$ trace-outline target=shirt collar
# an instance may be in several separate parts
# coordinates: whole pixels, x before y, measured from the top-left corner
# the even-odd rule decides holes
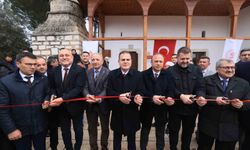
[[[228,79],[225,79],[218,75],[220,80],[220,81],[225,80],[228,82],[229,81],[229,77]]]
[[[24,77],[28,76],[31,76],[31,81],[35,80],[34,79],[34,74],[30,75],[27,75],[23,74],[19,69],[19,73],[21,77],[23,80],[23,81],[27,81],[27,78]]]
[[[121,73],[124,75],[127,75],[128,74],[129,70],[125,72],[122,70],[121,69]]]
[[[64,68],[68,68],[69,71],[72,65],[71,63],[71,65],[67,67],[61,66],[61,71],[65,71]]]
[[[152,68],[153,74],[158,74],[158,77],[160,75],[161,71],[157,72],[155,72]]]
[[[102,68],[101,66],[99,69],[94,69],[96,68],[93,69],[95,73],[96,71],[100,72]]]

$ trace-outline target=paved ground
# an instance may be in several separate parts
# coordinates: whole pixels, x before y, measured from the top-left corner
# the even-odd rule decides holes
[[[87,124],[85,120],[84,122],[85,126],[84,127],[84,138],[83,143],[82,150],[90,150],[88,139],[88,137]],[[156,143],[155,136],[155,131],[154,127],[152,127],[149,140],[148,146],[148,150],[155,150],[155,141]],[[59,141],[58,150],[62,150],[64,149],[64,145],[62,139],[61,134],[59,134],[60,136]],[[109,149],[112,150],[112,145],[113,133],[110,129],[109,144]],[[197,146],[196,141],[193,137],[191,145],[191,150],[196,150]],[[165,145],[166,143],[165,149],[168,150],[169,148],[169,139],[167,134],[165,134]],[[122,146],[122,150],[127,150],[127,147],[126,138],[123,138]],[[138,130],[136,138],[137,149],[139,150],[139,134],[140,132]],[[50,150],[49,145],[49,141],[47,137],[47,149]],[[100,127],[98,127],[98,135],[100,135]],[[74,134],[72,131],[73,139],[73,143],[74,141]],[[98,139],[98,143],[100,146],[100,139]]]

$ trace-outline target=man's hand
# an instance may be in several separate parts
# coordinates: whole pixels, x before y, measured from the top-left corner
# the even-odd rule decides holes
[[[8,139],[11,140],[17,140],[21,138],[22,138],[22,134],[20,130],[17,129],[12,132],[8,134]]]
[[[134,100],[134,102],[140,106],[141,106],[141,105],[143,101],[143,99],[141,95],[140,94],[136,94],[138,95],[135,95]]]
[[[87,97],[87,100],[85,100],[89,103],[96,103],[96,101],[94,95],[87,94],[89,95],[85,96]]]
[[[49,106],[50,102],[46,100],[45,100],[42,105],[42,109],[47,109]]]
[[[166,105],[170,106],[174,105],[175,101],[172,99],[174,98],[168,97],[167,98],[162,101],[164,101]]]
[[[165,98],[166,97],[158,95],[154,95],[153,98],[153,102],[157,105],[161,105],[165,103],[160,99]]]
[[[201,107],[207,104],[207,100],[203,97],[201,96],[197,98],[196,103]]]
[[[63,101],[64,100],[60,97],[61,98],[57,98],[53,100],[50,102],[50,106],[54,107],[59,106],[60,106]]]
[[[234,99],[230,101],[232,106],[238,109],[239,109],[243,106],[243,102],[238,99]]]
[[[216,103],[219,105],[228,105],[229,103],[229,101],[225,100],[224,97],[217,97],[216,99]]]
[[[119,99],[122,103],[127,104],[129,104],[131,102],[130,95],[132,93],[128,92],[127,93],[123,93],[119,95]]]
[[[181,94],[180,97],[181,101],[185,104],[192,104],[193,102],[194,101],[190,99],[194,96],[192,95]]]

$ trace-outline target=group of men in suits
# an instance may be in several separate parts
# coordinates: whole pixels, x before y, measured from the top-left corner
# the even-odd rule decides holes
[[[198,126],[199,132],[198,150],[204,150],[211,149],[215,140],[215,150],[233,150],[239,138],[239,126],[238,115],[240,111],[250,110],[250,105],[240,100],[250,99],[250,88],[248,83],[244,80],[234,76],[235,72],[235,64],[231,60],[221,59],[216,63],[216,73],[203,78],[202,69],[190,63],[191,55],[191,50],[186,47],[181,47],[177,53],[177,61],[175,65],[165,70],[163,69],[164,65],[164,57],[160,54],[154,54],[151,61],[152,67],[142,72],[131,69],[132,61],[131,54],[126,51],[121,51],[118,57],[119,68],[111,71],[103,66],[103,58],[101,54],[93,54],[91,58],[91,63],[92,67],[87,70],[74,63],[74,58],[70,50],[66,49],[60,49],[58,56],[60,65],[52,70],[48,76],[48,78],[35,72],[35,66],[37,61],[42,64],[43,60],[39,60],[33,55],[27,52],[20,54],[17,64],[18,68],[17,72],[5,77],[0,80],[0,104],[5,105],[30,104],[39,102],[43,103],[44,110],[40,107],[35,106],[22,109],[16,108],[10,108],[0,109],[0,126],[9,139],[13,141],[17,149],[23,150],[31,149],[32,142],[35,149],[40,150],[45,150],[46,116],[44,113],[48,110],[50,115],[51,109],[57,111],[57,117],[60,123],[64,143],[66,150],[80,150],[83,139],[83,113],[86,109],[90,146],[92,150],[98,150],[97,136],[98,116],[100,119],[101,131],[101,150],[108,150],[109,122],[113,133],[113,150],[120,150],[123,135],[127,137],[128,144],[127,149],[132,150],[136,150],[135,134],[141,127],[140,138],[140,148],[143,150],[147,149],[148,138],[152,123],[153,118],[155,119],[156,137],[156,150],[163,150],[165,146],[164,136],[165,126],[168,120],[169,127],[170,149],[175,150],[177,149],[180,128],[182,127],[181,143],[181,150],[189,150],[193,131],[194,131],[197,114],[200,113]],[[76,142],[72,144],[71,127],[72,121]],[[71,101],[73,98],[86,97],[86,102],[80,101]],[[25,118],[26,118],[29,124],[21,122]],[[112,98],[106,99],[102,96],[112,96]],[[51,148],[56,149],[57,143]],[[44,122],[38,125],[37,122]],[[43,66],[39,66],[43,71]],[[34,113],[39,117],[34,117]]]

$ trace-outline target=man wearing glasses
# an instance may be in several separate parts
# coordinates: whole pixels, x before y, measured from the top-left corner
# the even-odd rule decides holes
[[[46,130],[47,126],[44,111],[39,103],[43,103],[45,105],[44,101],[48,99],[47,93],[47,89],[48,82],[46,77],[36,72],[36,56],[28,52],[25,52],[18,54],[16,58],[18,70],[15,72],[0,79],[0,106],[6,106],[10,105],[13,107],[0,108],[0,126],[3,131],[7,136],[9,140],[14,141],[15,148],[18,150],[27,150],[32,149],[32,144],[35,150],[45,150],[45,140]],[[29,104],[33,104],[33,106],[24,106]],[[21,105],[24,107],[17,107],[17,105]]]
[[[205,84],[206,88],[205,93],[206,103],[203,103],[199,116],[199,123],[198,125],[199,133],[198,150],[208,150],[212,149],[213,144],[215,140],[215,150],[234,150],[236,142],[239,140],[239,131],[238,112],[249,109],[249,104],[243,102],[240,100],[245,100],[250,98],[249,84],[244,80],[234,76],[235,72],[235,65],[233,61],[228,59],[220,59],[216,64],[216,69],[217,73],[207,77],[205,77]],[[210,101],[207,100],[210,99]]]

